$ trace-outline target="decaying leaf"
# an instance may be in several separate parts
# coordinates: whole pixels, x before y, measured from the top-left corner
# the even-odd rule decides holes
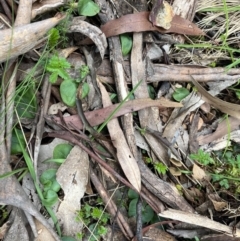
[[[207,144],[220,138],[228,134],[228,133],[233,131],[239,129],[240,121],[239,119],[233,117],[229,117],[229,118],[225,120],[220,123],[219,124],[215,132],[212,133],[208,135],[200,136],[197,139],[200,145],[202,145]],[[227,128],[229,125],[229,129]]]
[[[194,85],[195,85],[202,96],[202,99],[207,102],[209,103],[216,108],[220,110],[224,113],[228,114],[238,119],[240,119],[240,105],[230,103],[222,100],[213,96],[206,91],[193,77],[192,80],[192,81]]]
[[[193,174],[192,175],[194,179],[200,181],[205,180],[209,180],[209,177],[202,168],[201,169],[198,165],[194,164],[193,167],[193,171],[192,169]]]
[[[37,227],[38,237],[34,240],[37,241],[45,241],[43,240],[51,241],[55,241],[55,240],[50,233],[46,227],[42,225],[39,221],[35,219],[36,229]]]
[[[140,191],[141,189],[141,177],[138,165],[137,164],[136,160],[130,150],[120,126],[117,119],[113,119],[108,122],[107,126],[112,140],[112,142],[117,151],[117,157],[120,164],[124,173],[129,181],[135,188],[136,190]],[[112,104],[109,96],[104,86],[99,82],[99,85],[102,96],[103,105],[104,107],[108,106]]]
[[[61,165],[56,174],[57,180],[64,192],[64,200],[60,204],[58,209],[57,216],[59,218],[60,222],[63,227],[63,231],[64,235],[73,236],[77,233],[81,231],[82,227],[82,223],[75,220],[77,210],[80,210],[80,200],[84,195],[86,187],[88,181],[89,165],[89,161],[87,153],[77,146],[74,146],[64,163]]]
[[[208,196],[210,200],[211,200],[216,211],[223,211],[223,209],[227,207],[228,203],[222,199],[220,198],[218,194],[209,194]]]
[[[191,22],[175,14],[171,23],[171,27],[167,30],[153,25],[149,20],[149,12],[140,12],[138,13],[125,15],[119,19],[111,20],[101,27],[102,32],[104,33],[106,37],[116,36],[124,33],[131,32],[157,31],[161,33],[174,33],[190,35],[204,35],[204,32]],[[92,43],[87,39],[80,42],[82,45]]]
[[[54,104],[53,104],[49,107],[48,112],[49,115],[53,115],[58,113],[58,110],[62,111],[62,112],[66,110],[68,107],[61,102],[58,103]]]
[[[136,111],[144,108],[151,107],[155,106],[161,108],[174,107],[178,108],[182,107],[182,103],[173,102],[166,99],[162,98],[158,100],[153,100],[149,98],[147,99],[137,99],[125,102],[119,110],[114,114],[112,118],[115,118],[119,116],[123,115],[127,113]],[[95,126],[100,124],[104,122],[112,112],[116,109],[119,104],[116,104],[100,109],[88,112],[85,112],[85,115],[88,121],[91,125],[91,126]],[[65,122],[68,124],[72,123],[76,127],[80,129],[84,128],[83,127],[81,120],[80,120],[78,115],[71,115],[73,116],[64,117]],[[60,118],[53,116],[55,122],[56,120],[56,123],[61,123]]]
[[[3,224],[0,228],[0,239],[3,239],[6,234],[7,231],[10,225],[10,223],[8,220],[7,222]]]
[[[105,51],[107,47],[107,43],[105,35],[104,35],[100,29],[92,25],[85,21],[83,21],[81,17],[76,17],[72,20],[71,24],[68,29],[68,32],[78,32],[83,34],[90,38],[96,45],[98,48],[102,58],[103,59]]]
[[[25,25],[17,27],[13,29],[6,29],[0,31],[0,63],[8,59],[13,58],[25,53],[36,46],[36,45],[42,41],[44,36],[47,32],[49,30],[61,21],[65,16],[61,14],[57,14],[55,17],[45,20]]]
[[[149,16],[149,20],[153,23],[153,25],[164,28],[164,29],[168,29],[171,27],[171,23],[174,15],[171,5],[168,2],[160,0],[157,0],[151,11]]]
[[[175,220],[181,221],[187,223],[193,224],[210,229],[220,232],[223,232],[231,236],[233,236],[232,228],[228,226],[212,220],[207,217],[196,214],[185,212],[178,210],[172,209],[168,209],[158,214],[160,216],[165,218],[169,218]],[[236,228],[235,237],[240,237],[240,230]]]
[[[162,241],[175,241],[177,240],[173,236],[166,232],[157,228],[151,227],[148,231],[144,233],[144,237],[147,237],[147,240]]]
[[[170,173],[174,176],[181,176],[181,172],[178,168],[174,167],[169,167],[169,169]]]

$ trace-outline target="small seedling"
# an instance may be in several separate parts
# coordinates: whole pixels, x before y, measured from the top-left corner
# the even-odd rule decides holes
[[[90,87],[89,87],[88,83],[84,82],[83,81],[88,74],[89,74],[89,70],[88,66],[84,65],[80,68],[80,79],[74,80],[70,77],[67,71],[67,70],[71,68],[71,65],[65,58],[57,56],[58,55],[53,55],[48,61],[46,66],[46,70],[50,73],[49,81],[53,84],[57,81],[58,77],[62,78],[63,80],[60,86],[60,94],[62,99],[65,104],[71,107],[75,106],[76,100],[76,96],[79,83],[80,81],[81,83],[81,99],[85,98],[88,95]]]
[[[80,74],[79,79],[76,80],[78,83],[83,82],[87,76],[90,72],[89,67],[86,65],[82,65],[80,68]]]
[[[213,159],[214,158],[211,158],[210,154],[205,152],[201,149],[199,149],[197,154],[190,154],[190,158],[192,158],[192,159],[197,161],[201,164],[205,166],[210,164],[214,164],[215,163]]]
[[[160,174],[161,174],[165,175],[168,169],[168,167],[162,163],[161,162],[155,163],[153,163],[152,158],[148,157],[145,158],[146,163],[151,164],[152,164],[155,170]]]
[[[71,80],[70,76],[69,75],[66,70],[71,68],[71,66],[70,64],[65,58],[57,56],[58,55],[53,55],[48,61],[46,66],[46,70],[50,73],[49,82],[53,84],[56,83],[58,77],[60,77],[65,80]]]
[[[86,227],[88,227],[88,231],[92,232],[91,233],[91,235],[88,240],[92,241],[99,240],[101,236],[105,235],[107,231],[106,226],[109,220],[109,214],[105,213],[101,205],[99,207],[95,207],[88,205],[90,204],[84,204],[86,205],[82,206],[81,210],[77,212],[77,216],[75,220],[83,222]],[[86,236],[82,233],[79,233],[78,236],[79,237],[83,238],[81,237]]]
[[[234,189],[233,193],[240,193],[239,183],[240,181],[240,162],[239,147],[238,145],[234,145],[227,148],[229,150],[213,152],[211,158],[210,154],[203,152],[200,148],[197,154],[191,154],[190,157],[205,166],[205,167],[211,176],[212,178],[212,182],[215,183],[217,182],[222,188],[227,189],[233,188]],[[238,153],[235,156],[234,153]]]
[[[160,162],[156,163],[154,163],[154,169],[160,174],[161,174],[165,175],[168,169],[168,167],[162,163]]]

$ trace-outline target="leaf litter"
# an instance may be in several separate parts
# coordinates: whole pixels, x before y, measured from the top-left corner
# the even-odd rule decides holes
[[[213,240],[219,232],[224,232],[233,240],[239,240],[238,219],[231,223],[230,214],[234,209],[234,217],[238,217],[238,176],[240,166],[238,153],[233,153],[239,142],[239,101],[237,96],[239,73],[238,68],[230,68],[237,65],[236,27],[233,23],[238,17],[238,9],[230,1],[190,1],[185,5],[176,0],[174,2],[158,0],[147,5],[143,0],[137,4],[133,1],[118,3],[112,0],[110,5],[104,0],[73,2],[68,5],[63,1],[47,0],[30,4],[22,0],[15,8],[27,8],[27,16],[24,20],[23,12],[18,10],[15,27],[5,29],[12,21],[5,5],[1,20],[6,24],[0,35],[1,62],[5,69],[2,73],[1,102],[1,155],[1,175],[18,167],[10,159],[18,159],[22,153],[10,157],[11,131],[14,125],[24,127],[27,145],[34,148],[28,150],[28,156],[32,156],[34,170],[21,181],[14,176],[2,177],[0,187],[0,200],[2,204],[13,206],[11,216],[14,221],[5,229],[9,218],[3,218],[1,235],[7,240],[13,235],[29,240],[22,218],[26,214],[33,235],[39,239],[58,240],[64,236],[78,237],[84,224],[76,222],[77,211],[81,209],[82,200],[86,198],[86,188],[102,198],[106,209],[117,222],[124,236],[128,239],[142,236],[141,228],[137,232],[116,204],[117,200],[107,193],[118,181],[138,192],[143,200],[160,216],[167,218],[169,223],[165,223],[168,232],[172,234],[162,233],[162,240],[175,240],[179,237],[197,238],[201,240]],[[43,197],[36,195],[40,173],[45,171],[51,166],[39,164],[45,154],[40,143],[58,136],[75,146],[62,165],[52,163],[58,170],[56,176],[62,190],[57,194],[59,200],[55,206],[49,207]],[[48,42],[47,32],[59,23],[59,30],[64,32],[64,38],[51,53],[56,58],[63,57],[72,64],[63,74],[69,83],[74,86],[72,107],[68,106],[59,89],[63,75],[55,76],[57,81],[54,86],[49,84],[49,73],[44,72],[44,64],[39,65],[39,69],[33,68],[37,61],[43,62],[51,58],[46,55]],[[14,98],[23,81],[28,77],[28,72],[39,85],[35,90],[38,108],[35,119],[29,119],[30,126],[24,122],[22,116],[18,121],[13,112],[13,101],[18,102],[20,97]],[[132,41],[131,53],[123,58],[121,44],[117,36],[130,33],[126,41]],[[88,95],[81,100],[82,106],[78,112],[74,106],[75,98],[81,98],[79,84],[82,80]],[[150,59],[148,53],[153,42],[161,53],[158,58]],[[89,65],[90,73],[79,81],[79,68],[82,64]],[[170,83],[160,99],[156,95],[158,88],[166,82]],[[215,159],[207,165],[204,156],[212,152]],[[88,4],[95,7],[98,18],[92,17],[92,11],[86,9]],[[175,81],[183,86],[178,90],[178,97],[174,98]],[[92,231],[92,237],[99,237],[97,224]],[[141,215],[136,217],[137,227],[142,226]],[[61,6],[67,13],[54,15],[55,10],[59,11]],[[28,71],[19,75],[18,73],[24,64]],[[165,173],[157,168],[159,162],[164,166]],[[223,149],[221,158],[213,151]],[[14,225],[22,226],[18,233],[14,231]],[[166,37],[164,44],[158,45],[162,36]],[[172,224],[170,219],[179,220],[181,224]],[[206,41],[208,36],[212,37],[210,45]],[[129,88],[137,86],[132,95]],[[36,16],[43,16],[41,21],[35,20]],[[228,240],[226,235],[222,235],[220,240]],[[147,230],[151,230],[151,225],[144,224]],[[223,113],[231,115],[222,120]],[[100,174],[104,185],[98,183]],[[179,226],[188,222],[189,228]],[[79,17],[80,12],[90,17]],[[148,236],[154,238],[154,234],[148,231]],[[149,94],[150,87],[154,90],[153,95]],[[43,210],[49,214],[43,218]],[[24,91],[28,84],[22,84]],[[34,178],[31,184],[26,180]],[[39,237],[45,233],[51,236]],[[168,52],[163,46],[168,44]],[[146,41],[147,33],[151,37]],[[204,61],[205,56],[209,56],[208,60]],[[88,131],[97,126],[95,131]],[[227,61],[228,67],[222,60]],[[34,221],[33,216],[40,222]],[[233,10],[236,14],[229,14]],[[70,41],[66,43],[66,36]],[[88,172],[91,178],[90,184]]]

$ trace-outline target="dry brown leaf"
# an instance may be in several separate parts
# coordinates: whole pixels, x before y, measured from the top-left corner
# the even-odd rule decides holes
[[[12,58],[13,58],[25,53],[36,46],[40,42],[42,41],[44,36],[47,32],[49,30],[61,21],[65,16],[61,14],[57,14],[55,17],[45,20],[25,25],[17,27],[13,29],[0,30],[0,63]]]
[[[193,84],[197,87],[198,91],[202,94],[202,99],[207,102],[211,104],[211,105],[225,113],[237,118],[238,119],[240,119],[240,105],[230,103],[222,100],[213,96],[206,91],[196,80],[192,78],[192,80]]]
[[[120,109],[116,112],[112,118],[116,118],[117,117],[125,114],[131,112],[137,111],[144,108],[151,107],[155,106],[161,108],[165,108],[169,107],[174,108],[172,107],[178,108],[182,107],[182,103],[173,102],[166,99],[162,98],[158,100],[153,100],[149,98],[147,99],[137,99],[125,102]],[[91,125],[91,126],[95,126],[100,124],[104,122],[113,111],[117,108],[119,104],[115,104],[105,108],[96,110],[89,112],[85,112],[85,115],[88,121]],[[81,120],[80,120],[78,115],[73,115],[68,117],[64,117],[65,122],[68,124],[74,124],[74,126],[80,129],[84,128],[83,127]],[[56,123],[61,123],[60,118],[56,117],[54,117],[54,121],[56,121]]]
[[[205,194],[203,192],[198,189],[194,187],[193,187],[189,189],[184,189],[184,195],[186,199],[192,203],[194,203],[196,205],[200,205],[204,202],[204,198]]]
[[[181,176],[182,173],[181,172],[178,168],[174,167],[169,167],[169,169],[170,173],[174,176]]]
[[[149,12],[141,12],[133,14],[128,14],[118,19],[111,20],[101,27],[102,32],[104,33],[106,37],[110,37],[119,35],[124,33],[131,32],[157,31],[161,33],[174,33],[190,35],[204,35],[205,33],[194,24],[191,22],[175,14],[171,23],[171,27],[167,30],[153,25],[149,20]],[[85,44],[89,44],[92,42],[88,40],[90,39],[86,39],[82,41],[79,43],[83,45]]]
[[[166,232],[157,228],[153,227],[152,227],[148,229],[147,232],[144,233],[144,237],[148,238],[146,240],[163,241],[175,241],[177,240],[173,236]]]
[[[36,239],[33,241],[55,241],[55,240],[52,236],[51,234],[46,227],[41,224],[43,223],[41,223],[37,220],[35,218],[34,222],[35,220],[35,224],[37,229],[38,235]]]
[[[196,180],[202,181],[203,180],[208,180],[209,178],[209,177],[202,168],[201,169],[198,165],[194,164],[193,166],[192,173],[193,171],[192,177]]]
[[[121,129],[117,119],[115,119],[117,118],[110,120],[107,125],[112,142],[117,151],[117,157],[120,164],[124,173],[129,181],[135,188],[138,191],[142,190],[141,189],[141,177],[139,168],[137,164],[137,162],[130,150],[123,133]],[[112,104],[108,94],[104,86],[99,82],[100,92],[101,90],[103,106],[108,106]]]
[[[4,223],[0,228],[0,239],[3,239],[6,234],[7,231],[10,225],[10,221],[8,221]]]
[[[197,140],[199,143],[199,145],[202,145],[207,144],[224,136],[228,134],[228,133],[233,131],[239,129],[240,121],[239,119],[233,117],[229,117],[229,118],[220,123],[217,128],[215,132],[211,134],[207,135],[201,136],[198,137]],[[229,126],[230,130],[226,127]]]
[[[175,220],[181,221],[183,222],[192,224],[210,229],[220,232],[223,232],[231,236],[233,236],[232,228],[228,226],[212,220],[207,217],[196,214],[186,212],[169,208],[161,213],[157,214],[160,216],[165,218],[169,218]],[[240,230],[236,228],[235,237],[240,237]]]
[[[210,200],[211,200],[216,211],[223,211],[223,209],[227,207],[228,203],[222,199],[220,198],[218,194],[209,194],[208,196]]]
[[[168,2],[160,0],[159,2],[159,0],[157,1],[156,1],[149,16],[149,20],[153,23],[153,25],[164,28],[164,29],[168,29],[171,27],[171,23],[174,15],[174,13],[171,6]]]
[[[56,177],[57,180],[64,192],[64,200],[60,204],[57,212],[57,216],[62,226],[63,231],[64,235],[70,236],[74,236],[78,232],[80,232],[82,227],[82,223],[75,220],[77,210],[80,210],[80,201],[84,194],[86,189],[87,181],[88,183],[89,163],[88,154],[79,147],[78,146],[74,146],[64,163],[60,167],[57,172]]]

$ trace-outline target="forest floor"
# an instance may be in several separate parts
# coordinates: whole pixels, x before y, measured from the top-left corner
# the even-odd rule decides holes
[[[157,1],[78,0],[47,0],[37,1],[21,0],[17,3],[3,0],[0,4],[0,60],[1,64],[0,137],[0,239],[5,241],[22,240],[74,241],[79,240],[139,240],[170,241],[174,240],[213,241],[240,240],[239,206],[240,182],[240,107],[239,30],[240,8],[234,0],[191,0]]]

